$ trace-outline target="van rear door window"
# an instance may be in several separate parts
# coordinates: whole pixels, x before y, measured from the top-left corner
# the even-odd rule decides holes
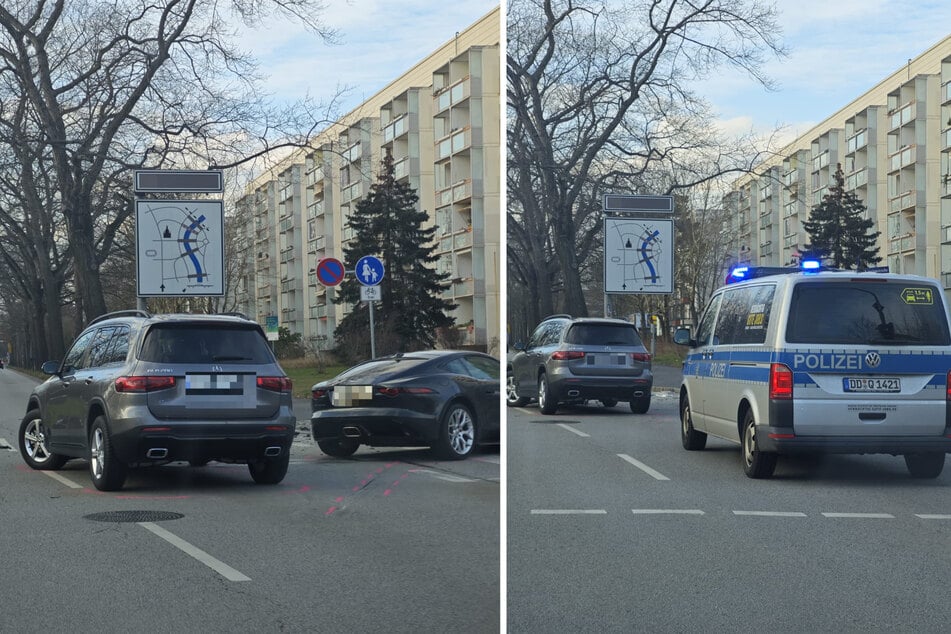
[[[785,340],[791,343],[881,345],[950,345],[951,341],[944,305],[937,289],[907,282],[865,282],[853,280],[848,282],[804,283],[796,285],[792,298]]]

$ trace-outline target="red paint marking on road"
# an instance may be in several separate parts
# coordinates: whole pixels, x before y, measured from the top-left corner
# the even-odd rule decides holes
[[[343,501],[345,499],[341,496],[336,498],[335,497],[335,502],[339,503]]]
[[[356,492],[360,490],[360,487],[358,486],[354,486],[356,487],[353,487],[352,491]]]
[[[390,489],[386,489],[384,492],[384,497],[390,495],[391,491]]]
[[[337,509],[337,508],[338,507],[334,506],[332,507],[331,507],[326,511],[325,516],[328,516],[333,514]]]
[[[375,473],[377,474],[381,474],[384,470],[384,469],[385,468],[381,467],[377,469],[376,469]]]

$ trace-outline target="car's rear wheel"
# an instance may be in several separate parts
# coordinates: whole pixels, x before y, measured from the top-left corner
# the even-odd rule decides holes
[[[651,394],[649,393],[645,396],[635,398],[630,401],[630,406],[632,413],[639,414],[644,414],[648,412],[651,402]]]
[[[686,395],[682,398],[680,411],[681,421],[681,434],[683,448],[689,450],[700,450],[704,449],[707,441],[707,434],[705,433],[696,431],[693,426],[691,410],[689,402],[689,398]]]
[[[508,370],[506,384],[506,400],[507,406],[514,407],[521,407],[528,403],[529,399],[525,397],[520,397],[518,393],[518,387],[511,369]]]
[[[39,410],[30,410],[23,419],[19,428],[18,437],[19,450],[24,460],[31,468],[39,470],[56,470],[61,468],[69,458],[49,451],[46,446],[46,437],[45,426],[42,420]]]
[[[248,466],[250,474],[256,484],[262,484],[271,485],[280,483],[286,475],[288,469],[290,453],[289,449],[282,451],[282,455],[275,458],[268,458],[256,461],[249,461]]]
[[[758,479],[771,477],[775,469],[778,457],[776,453],[760,451],[756,439],[756,426],[752,410],[747,410],[744,420],[742,446],[744,462],[744,471],[748,477]]]
[[[351,440],[329,439],[316,440],[318,446],[324,454],[334,457],[348,457],[355,453],[359,447],[359,443]]]
[[[913,478],[926,479],[930,479],[937,478],[941,473],[943,469],[945,461],[945,453],[924,453],[922,454],[905,454],[904,458],[908,471]]]
[[[538,387],[538,402],[541,413],[545,415],[552,415],[556,413],[557,409],[557,401],[551,393],[546,373],[542,373],[539,378]]]
[[[607,408],[611,408],[616,406],[618,402],[618,399],[608,398],[610,399],[603,399],[600,401],[603,407]]]
[[[434,447],[439,455],[443,458],[453,460],[464,459],[472,453],[476,443],[476,420],[470,409],[461,403],[453,403],[447,409],[443,416],[440,431],[439,443]]]
[[[91,478],[95,487],[102,491],[114,491],[122,489],[129,468],[116,457],[106,422],[104,416],[99,416],[94,421],[90,431],[89,444],[89,469]]]

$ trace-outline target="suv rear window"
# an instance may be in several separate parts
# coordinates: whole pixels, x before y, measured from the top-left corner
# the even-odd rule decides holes
[[[566,335],[565,339],[566,343],[581,345],[617,345],[638,346],[643,345],[633,325],[621,324],[591,324],[579,323],[571,326]]]
[[[894,283],[853,283],[805,283],[797,285],[792,297],[786,336],[787,342],[798,343],[879,345],[949,345],[949,330],[942,302],[935,287],[910,282]]]
[[[272,356],[265,339],[256,328],[237,325],[165,324],[153,326],[147,333],[139,358],[144,361],[169,364],[201,364],[227,362],[256,364],[272,363]]]

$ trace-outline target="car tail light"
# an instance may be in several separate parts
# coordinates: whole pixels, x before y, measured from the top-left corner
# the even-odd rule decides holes
[[[406,394],[429,394],[434,393],[434,390],[426,387],[401,387],[379,386],[375,389],[377,394],[385,396],[394,397],[401,393]]]
[[[644,353],[634,352],[636,353],[631,353],[631,357],[634,361],[643,362],[647,363],[651,361],[651,353]]]
[[[585,354],[583,351],[571,350],[566,351],[557,351],[552,353],[551,358],[554,360],[567,360],[584,358]]]
[[[115,388],[117,392],[126,393],[143,393],[166,389],[174,387],[176,383],[176,378],[172,376],[126,376],[115,379]]]
[[[328,390],[325,388],[320,388],[312,390],[312,399],[317,399],[325,397],[328,393]]]
[[[774,363],[770,365],[769,386],[769,398],[775,400],[785,400],[792,399],[793,395],[793,373],[786,365]]]
[[[270,391],[281,392],[292,392],[292,383],[291,379],[285,376],[264,377],[260,376],[257,379],[257,387]]]
[[[946,400],[951,402],[951,371],[948,371],[947,375],[946,386]]]

